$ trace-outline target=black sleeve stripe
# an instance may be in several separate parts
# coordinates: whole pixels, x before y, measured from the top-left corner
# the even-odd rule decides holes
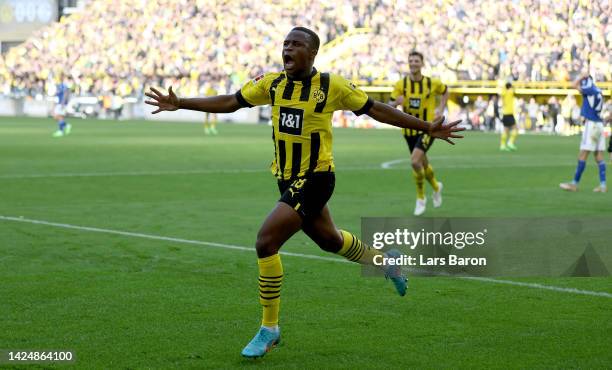
[[[368,99],[362,108],[356,111],[354,111],[352,112],[358,116],[363,114],[367,114],[371,108],[374,104],[374,101],[370,98],[368,96]]]
[[[247,102],[242,95],[241,91],[239,90],[238,90],[235,95],[239,103],[242,107],[246,107],[250,108],[254,106],[253,105]]]

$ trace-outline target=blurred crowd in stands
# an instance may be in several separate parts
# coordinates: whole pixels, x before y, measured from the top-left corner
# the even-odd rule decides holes
[[[581,104],[579,95],[570,94],[563,97],[551,96],[534,96],[526,97],[522,96],[515,99],[515,117],[519,130],[523,131],[540,132],[555,134],[571,135],[581,133],[580,128],[582,121],[580,113],[581,109]],[[501,127],[501,100],[498,95],[480,96],[471,99],[467,96],[463,97],[457,119],[462,119],[466,127],[473,130],[490,131],[498,131]],[[612,124],[612,102],[609,98],[603,108],[601,113],[604,123]]]
[[[330,62],[330,70],[359,82],[370,84],[393,80],[408,70],[406,61],[409,51],[416,49],[425,53],[426,71],[448,83],[459,80],[568,81],[589,64],[597,80],[612,80],[610,3],[606,1],[572,0],[416,0],[405,1],[377,0],[270,1],[230,0],[101,0],[91,2],[83,9],[36,33],[22,44],[13,48],[0,58],[0,95],[43,97],[53,93],[54,85],[61,79],[67,81],[73,93],[82,96],[100,96],[141,97],[145,86],[174,86],[185,96],[203,95],[208,84],[214,84],[219,92],[233,92],[248,79],[266,71],[281,70],[281,41],[294,25],[304,25],[318,32],[323,44],[350,34],[355,29],[366,29],[369,42]]]

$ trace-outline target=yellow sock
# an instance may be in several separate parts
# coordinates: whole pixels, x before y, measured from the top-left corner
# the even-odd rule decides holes
[[[428,164],[427,168],[425,170],[425,177],[426,179],[432,187],[435,192],[439,191],[439,188],[437,180],[436,180],[432,166]]]
[[[505,148],[507,140],[508,136],[506,131],[504,130],[501,135],[501,141],[500,146]]]
[[[514,145],[516,138],[518,134],[518,131],[515,127],[511,132],[509,142],[510,145]]]
[[[336,253],[351,261],[363,264],[373,265],[374,256],[383,254],[382,253],[373,248],[364,244],[354,235],[349,232],[340,229],[343,239],[343,247]]]
[[[417,198],[421,199],[425,199],[424,181],[425,175],[425,171],[422,167],[421,169],[417,171],[413,169],[413,176],[415,181],[417,194]]]
[[[279,253],[268,257],[258,259],[259,273],[259,286],[260,302],[263,307],[262,325],[270,327],[278,325],[279,317],[280,296],[283,274],[283,270]]]

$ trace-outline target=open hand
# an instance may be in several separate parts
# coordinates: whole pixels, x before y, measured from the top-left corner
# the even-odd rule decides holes
[[[444,116],[439,116],[433,120],[432,124],[429,131],[429,135],[432,137],[441,139],[446,141],[449,143],[455,145],[449,138],[463,138],[463,136],[454,134],[455,132],[464,131],[466,128],[457,127],[458,124],[461,123],[461,120],[454,121],[447,124],[443,124],[444,120],[445,120]]]
[[[162,111],[174,111],[179,109],[179,99],[174,93],[171,86],[168,90],[168,95],[165,95],[153,87],[150,87],[150,92],[145,92],[145,95],[154,100],[146,100],[145,103],[151,105],[156,106],[159,108],[151,113],[153,114],[158,113]]]

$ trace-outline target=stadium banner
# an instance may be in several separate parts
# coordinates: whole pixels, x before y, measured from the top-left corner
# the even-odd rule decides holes
[[[34,31],[48,24],[58,20],[58,7],[57,0],[0,0],[0,41],[19,41],[27,39]]]
[[[430,276],[539,277],[597,277],[610,276],[612,265],[612,249],[610,245],[610,234],[612,219],[571,217],[509,218],[362,218],[362,240],[371,247],[381,251],[383,255],[375,258],[373,266],[363,265],[362,276],[379,276],[383,272],[380,267],[397,266],[410,275]],[[387,258],[383,253],[394,249],[400,251],[401,257]]]

